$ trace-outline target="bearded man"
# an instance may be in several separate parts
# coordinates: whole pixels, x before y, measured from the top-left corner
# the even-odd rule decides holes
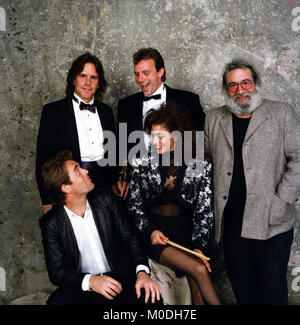
[[[208,158],[212,159],[214,170],[214,204],[216,240],[223,243],[225,267],[238,304],[288,304],[288,292],[286,276],[287,268],[293,236],[293,229],[295,222],[295,203],[300,193],[300,118],[288,104],[262,99],[260,88],[260,78],[253,66],[243,60],[235,60],[227,65],[223,77],[223,87],[227,105],[208,111],[205,122],[205,151]]]

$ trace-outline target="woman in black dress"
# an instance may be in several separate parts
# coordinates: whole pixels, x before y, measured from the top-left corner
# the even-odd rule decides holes
[[[148,156],[137,158],[132,161],[130,188],[128,200],[128,209],[142,235],[148,252],[148,256],[162,264],[173,268],[177,275],[186,275],[191,289],[193,304],[202,304],[202,295],[207,304],[218,305],[220,301],[209,274],[211,269],[208,261],[194,256],[166,243],[165,240],[170,240],[200,253],[204,252],[211,232],[213,220],[211,180],[211,163],[197,158],[186,160],[186,152],[195,153],[195,142],[190,140],[191,146],[186,145],[183,135],[185,131],[192,131],[190,121],[186,112],[173,104],[169,104],[149,113],[145,120],[145,131],[151,135],[151,146]]]

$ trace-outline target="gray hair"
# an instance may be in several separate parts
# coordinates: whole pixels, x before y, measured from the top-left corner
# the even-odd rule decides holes
[[[223,89],[227,90],[226,77],[227,73],[233,70],[238,69],[249,69],[252,75],[253,80],[256,85],[260,86],[261,82],[261,80],[255,68],[249,63],[248,62],[241,59],[236,59],[229,63],[225,66],[225,70],[223,74]]]

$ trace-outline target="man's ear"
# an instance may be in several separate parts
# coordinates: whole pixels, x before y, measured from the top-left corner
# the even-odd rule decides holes
[[[62,184],[61,187],[61,191],[66,194],[69,194],[71,192],[71,188],[70,185],[64,184]]]
[[[158,71],[158,75],[161,79],[164,74],[165,70],[166,69],[162,68]]]

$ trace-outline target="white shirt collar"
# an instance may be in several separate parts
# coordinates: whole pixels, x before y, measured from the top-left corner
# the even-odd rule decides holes
[[[81,101],[82,102],[86,104],[93,104],[94,102],[94,96],[93,99],[89,102],[88,103],[86,102],[82,99],[74,92],[73,94],[76,99],[78,99],[78,103],[79,105]]]
[[[71,210],[65,205],[64,206],[66,212],[70,218],[78,218],[78,217],[82,219],[86,219],[86,217],[88,217],[90,210],[90,206],[88,201],[86,198],[86,209],[84,215],[84,217],[83,218],[75,213]]]

